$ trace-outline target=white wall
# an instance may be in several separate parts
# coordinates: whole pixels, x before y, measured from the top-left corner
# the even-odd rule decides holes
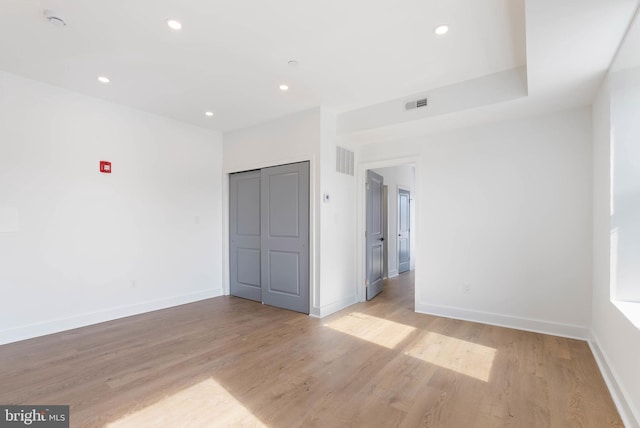
[[[335,115],[327,110],[317,108],[249,128],[224,134],[224,172],[229,173],[306,160],[310,160],[311,200],[311,253],[310,314],[316,316],[324,316],[355,302],[354,257],[352,233],[354,220],[353,177],[335,173]],[[322,193],[330,193],[331,203],[322,203]],[[228,211],[228,196],[225,195],[225,216]],[[228,245],[225,250],[225,258],[228,253]],[[225,183],[225,193],[229,188]]]
[[[321,283],[319,316],[325,316],[356,302],[357,294],[355,275],[355,241],[354,236],[356,216],[355,211],[355,180],[354,176],[336,172],[336,118],[335,114],[323,108],[322,113],[322,160],[321,186],[322,194],[330,195],[330,201],[321,203],[322,222],[321,245]]]
[[[223,168],[225,172],[237,172],[308,160],[312,161],[312,167],[318,167],[317,162],[320,155],[320,108],[316,108],[244,129],[227,133],[224,136]]]
[[[384,183],[388,188],[388,230],[386,235],[388,246],[388,273],[390,277],[394,276],[398,274],[398,215],[399,210],[398,189],[400,188],[411,191],[411,205],[415,206],[415,187],[414,183],[415,175],[413,166],[409,165],[399,165],[399,166],[380,168],[372,170],[384,177]],[[415,256],[414,251],[415,245],[413,237],[411,235],[410,246],[410,268],[415,269]],[[410,231],[414,230],[414,214],[411,218]]]
[[[640,361],[640,330],[618,308],[612,300],[611,286],[615,286],[616,266],[611,264],[611,243],[613,222],[611,215],[611,137],[615,127],[610,114],[611,91],[610,82],[606,81],[602,86],[593,106],[593,211],[594,215],[593,228],[594,245],[593,250],[593,282],[592,349],[627,427],[640,427],[640,377],[638,373],[638,361]]]
[[[359,150],[359,162],[364,163],[418,155],[417,195],[421,206],[416,223],[419,251],[416,263],[416,307],[418,311],[570,336],[586,337],[591,313],[591,116],[587,108],[542,116],[508,121],[385,144],[365,146]],[[463,283],[471,284],[471,293],[463,294]]]
[[[0,313],[0,344],[155,309],[215,296],[221,294],[221,138],[220,134],[88,97],[5,73],[0,73],[0,286],[3,307]],[[113,161],[113,173],[109,175],[98,173],[99,160]]]

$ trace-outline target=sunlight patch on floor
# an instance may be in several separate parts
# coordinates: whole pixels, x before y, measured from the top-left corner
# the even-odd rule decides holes
[[[358,312],[352,312],[334,321],[328,322],[325,326],[339,332],[344,333],[369,342],[391,349],[395,347],[417,328],[387,320]]]
[[[431,332],[428,332],[415,343],[405,349],[405,354],[422,360],[426,362],[440,366],[483,381],[488,382],[497,350],[493,348]]]
[[[266,427],[259,420],[224,388],[213,379],[209,378],[195,385],[180,391],[160,401],[106,425],[108,428],[175,427]]]

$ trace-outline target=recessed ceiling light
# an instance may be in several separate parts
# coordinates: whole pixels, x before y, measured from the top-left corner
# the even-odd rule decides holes
[[[280,90],[283,91],[287,91],[289,89],[288,85],[284,84],[281,84],[279,87]]]
[[[206,116],[210,117],[214,116],[214,113],[210,111],[206,111],[205,114]]]
[[[110,83],[110,79],[104,76],[100,76],[96,79],[101,83],[106,84]]]
[[[439,25],[441,26],[437,26],[434,30],[434,33],[437,35],[444,35],[449,31],[449,27],[446,25]]]
[[[299,65],[299,62],[296,60],[289,60],[288,63],[289,66],[294,67]]]
[[[173,30],[178,31],[182,29],[182,23],[174,19],[167,19],[166,22],[167,26]]]

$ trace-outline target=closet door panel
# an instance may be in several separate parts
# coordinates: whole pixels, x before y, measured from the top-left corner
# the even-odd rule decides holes
[[[267,304],[309,314],[309,162],[299,163],[261,169],[261,219],[262,301]]]

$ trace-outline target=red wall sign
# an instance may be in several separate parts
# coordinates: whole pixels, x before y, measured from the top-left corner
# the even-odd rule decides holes
[[[100,161],[100,172],[103,173],[111,173],[111,162],[109,161]]]

